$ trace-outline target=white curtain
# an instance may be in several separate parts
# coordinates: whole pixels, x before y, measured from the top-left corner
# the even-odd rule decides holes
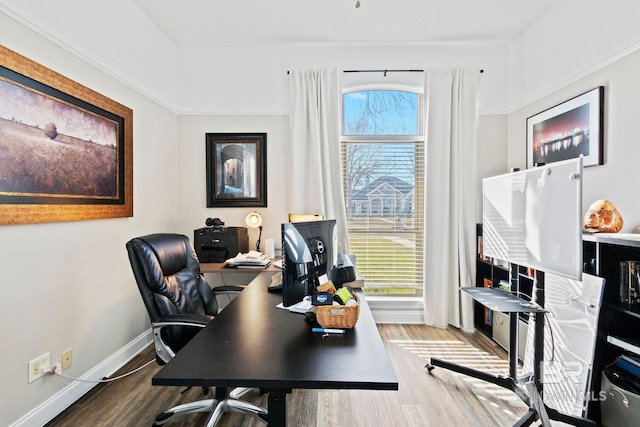
[[[451,325],[469,330],[473,328],[473,305],[469,297],[460,293],[459,286],[475,286],[476,230],[476,135],[477,117],[476,104],[479,70],[449,69],[427,70],[427,139],[426,161],[427,167],[425,209],[426,214],[425,235],[425,285],[424,289],[425,323],[433,326],[444,327]]]
[[[290,110],[290,145],[284,156],[288,156],[291,168],[287,175],[288,183],[285,188],[288,192],[290,213],[302,213],[323,214],[327,219],[336,218],[336,232],[339,252],[349,253],[345,206],[344,203],[340,154],[341,83],[341,72],[337,69],[313,70],[291,70],[289,78]]]

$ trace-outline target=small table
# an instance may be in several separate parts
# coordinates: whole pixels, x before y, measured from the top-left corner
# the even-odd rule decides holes
[[[534,302],[525,300],[499,288],[462,287],[460,290],[466,293],[481,304],[494,311],[510,314],[510,344],[508,352],[509,366],[509,376],[516,379],[518,358],[517,351],[517,313],[544,313],[549,312]]]
[[[312,332],[304,317],[276,307],[281,301],[281,295],[267,292],[271,274],[264,273],[255,278],[239,296],[199,333],[166,365],[152,379],[152,385],[176,386],[243,387],[258,388],[268,391],[268,426],[286,426],[286,396],[294,389],[353,389],[398,390],[398,381],[383,344],[364,295],[359,290],[360,305],[360,317],[354,328],[341,335],[334,334],[327,336]]]

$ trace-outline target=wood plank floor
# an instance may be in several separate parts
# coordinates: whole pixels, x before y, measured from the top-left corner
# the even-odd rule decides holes
[[[512,392],[438,367],[430,375],[424,367],[427,360],[432,356],[496,374],[507,374],[506,352],[479,332],[468,334],[455,329],[442,329],[419,325],[379,325],[378,327],[399,381],[399,391],[329,390],[295,390],[288,397],[288,425],[293,427],[374,426],[510,426],[524,414],[527,408]],[[174,405],[204,398],[200,389],[193,388],[183,395],[177,387],[151,387],[151,377],[161,368],[154,363],[134,374],[114,382],[99,385],[49,423],[47,427],[78,426],[150,426],[157,414]],[[264,424],[236,414],[225,414],[219,427],[239,426],[256,427]],[[164,425],[189,427],[206,425],[207,414],[191,414]],[[129,371],[154,358],[150,346],[113,376]],[[265,408],[267,404],[267,396],[253,391],[242,398]],[[365,359],[353,363],[368,363]]]

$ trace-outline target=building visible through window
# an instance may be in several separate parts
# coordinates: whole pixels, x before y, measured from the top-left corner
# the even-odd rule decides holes
[[[374,89],[348,92],[343,95],[343,116],[342,159],[345,202],[351,252],[357,256],[357,269],[365,277],[367,293],[394,295],[422,295],[424,247],[424,139],[420,122],[422,97],[419,92]]]

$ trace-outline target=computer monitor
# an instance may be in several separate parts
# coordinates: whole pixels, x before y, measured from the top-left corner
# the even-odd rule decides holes
[[[318,278],[329,271],[335,263],[335,238],[334,233],[336,220],[322,220],[317,221],[294,223],[283,223],[281,228],[282,232],[282,294],[284,306],[289,306],[302,301],[304,297],[313,293],[319,284]]]

